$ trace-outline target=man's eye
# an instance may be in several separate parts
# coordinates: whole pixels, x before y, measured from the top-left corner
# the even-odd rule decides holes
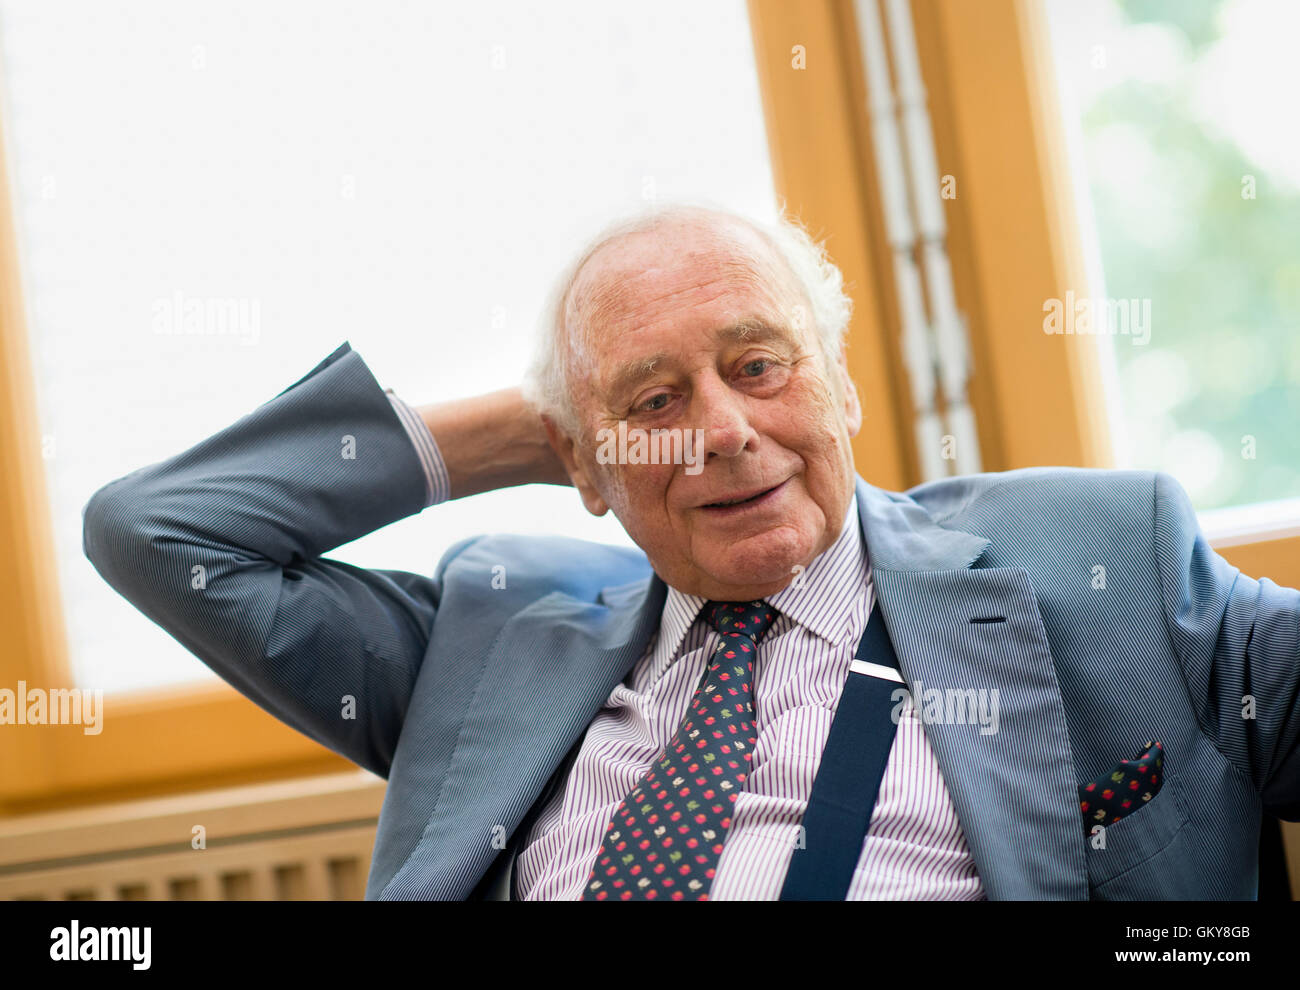
[[[656,405],[653,404],[662,399],[666,403],[670,397],[667,393],[659,393],[642,403],[639,407],[643,411],[650,412],[657,411],[664,408],[664,404]]]
[[[744,370],[749,377],[756,377],[764,371],[772,363],[766,359],[756,359],[744,365]],[[748,372],[756,366],[760,366],[760,370],[751,374]]]

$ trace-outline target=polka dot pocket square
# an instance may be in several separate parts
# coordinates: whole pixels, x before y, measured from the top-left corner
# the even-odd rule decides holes
[[[1107,827],[1140,810],[1158,794],[1163,784],[1163,747],[1160,741],[1147,742],[1143,751],[1132,759],[1121,761],[1114,769],[1079,787],[1080,806],[1085,834],[1097,826]]]

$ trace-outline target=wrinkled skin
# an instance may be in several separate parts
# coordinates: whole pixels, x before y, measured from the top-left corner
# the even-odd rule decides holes
[[[570,337],[570,378],[584,435],[568,438],[546,419],[547,434],[589,511],[598,516],[611,509],[663,580],[680,591],[722,601],[746,601],[774,594],[837,539],[854,490],[855,470],[849,441],[861,427],[861,409],[842,351],[827,361],[808,315],[810,307],[790,270],[762,235],[735,220],[678,224],[626,236],[601,247],[581,269],[570,293],[565,318]],[[686,464],[600,464],[595,437],[601,428],[616,429],[623,418],[629,428],[703,430],[702,469],[690,474]],[[755,505],[720,513],[705,504],[773,488],[780,488]],[[619,380],[619,371],[655,356],[652,373],[638,380]],[[749,333],[725,333],[742,321]]]

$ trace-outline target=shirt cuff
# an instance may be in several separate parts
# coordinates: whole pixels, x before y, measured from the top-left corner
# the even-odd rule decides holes
[[[391,388],[385,391],[399,419],[411,440],[424,471],[426,483],[426,507],[446,501],[450,498],[450,484],[445,464],[434,437],[421,417],[412,407],[397,396]]]

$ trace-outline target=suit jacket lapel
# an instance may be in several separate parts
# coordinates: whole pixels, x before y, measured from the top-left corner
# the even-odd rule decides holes
[[[882,492],[858,478],[858,502],[877,600],[929,741],[945,781],[983,885],[990,899],[1088,898],[1085,848],[1065,713],[1051,654],[1027,572],[1020,568],[971,568],[989,546],[988,539],[939,526],[920,506],[905,496]],[[948,705],[948,691],[973,691],[998,717],[983,728],[961,704]],[[972,619],[1002,620],[975,624]],[[953,694],[954,702],[971,696]]]
[[[659,623],[667,588],[656,575],[646,579],[603,589],[599,602],[589,603],[557,591],[543,597],[511,618],[493,647],[463,721],[459,739],[439,800],[418,846],[401,870],[413,875],[389,886],[408,889],[419,899],[461,899],[469,895],[513,833],[569,749],[638,660]]]

